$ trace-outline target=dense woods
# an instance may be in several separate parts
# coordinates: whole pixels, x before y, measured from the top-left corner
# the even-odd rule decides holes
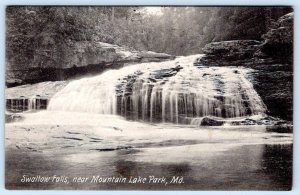
[[[238,39],[253,39],[260,40],[262,34],[267,32],[278,18],[288,12],[292,11],[290,7],[198,7],[163,7],[160,9],[156,7],[157,12],[150,12],[154,8],[136,7],[23,7],[17,7],[11,6],[6,9],[7,37],[6,45],[8,57],[12,55],[22,61],[26,61],[33,57],[34,51],[39,49],[42,40],[49,42],[55,42],[56,45],[61,43],[72,44],[77,41],[99,41],[121,45],[140,50],[149,50],[159,52],[163,52],[175,55],[184,55],[197,53],[201,53],[201,48],[206,44],[213,41],[220,41]]]

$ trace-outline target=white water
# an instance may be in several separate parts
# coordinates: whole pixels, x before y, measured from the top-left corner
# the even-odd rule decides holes
[[[48,106],[48,110],[82,112],[88,112],[104,114],[122,115],[134,119],[141,119],[145,120],[180,123],[189,118],[194,118],[206,116],[214,116],[228,118],[264,114],[266,109],[261,99],[254,89],[247,77],[252,71],[248,69],[233,67],[194,67],[193,62],[202,55],[192,55],[194,56],[181,57],[171,61],[162,62],[144,63],[128,66],[118,70],[110,70],[94,77],[80,79],[72,82],[56,94],[51,99]],[[173,71],[168,69],[174,68],[179,65],[183,68],[175,76],[159,78],[155,78],[158,70]],[[128,87],[130,80],[132,84]],[[125,77],[129,77],[126,81]],[[119,86],[118,91],[116,86]]]

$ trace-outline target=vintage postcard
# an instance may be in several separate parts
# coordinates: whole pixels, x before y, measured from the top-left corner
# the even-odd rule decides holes
[[[286,191],[292,189],[293,159],[293,61],[294,9],[289,6],[254,6],[248,7],[228,6],[224,7],[176,6],[7,6],[6,13],[5,146],[5,188],[11,190],[200,190],[259,190]]]

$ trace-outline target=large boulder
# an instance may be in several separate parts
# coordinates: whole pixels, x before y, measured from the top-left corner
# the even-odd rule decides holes
[[[226,121],[219,120],[215,118],[206,117],[205,116],[202,120],[200,125],[203,126],[222,126],[225,122]]]

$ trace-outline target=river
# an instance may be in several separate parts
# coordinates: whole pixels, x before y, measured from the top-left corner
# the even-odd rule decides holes
[[[191,189],[206,190],[286,190],[291,188],[292,174],[292,146],[293,136],[290,128],[266,126],[204,127],[166,123],[159,124],[131,121],[119,116],[73,112],[41,111],[34,113],[25,113],[22,121],[6,124],[6,187],[10,189],[152,189],[157,190],[174,189],[187,190]],[[173,176],[183,177],[184,183],[155,184],[105,183],[92,183],[88,182],[82,183],[73,182],[73,177],[86,177],[90,179],[94,176],[109,177],[123,177],[128,179],[132,177],[165,177],[170,181]],[[64,176],[69,178],[69,183],[42,183],[38,182],[28,183],[20,182],[24,175],[32,177],[40,175],[45,177],[58,176]]]

